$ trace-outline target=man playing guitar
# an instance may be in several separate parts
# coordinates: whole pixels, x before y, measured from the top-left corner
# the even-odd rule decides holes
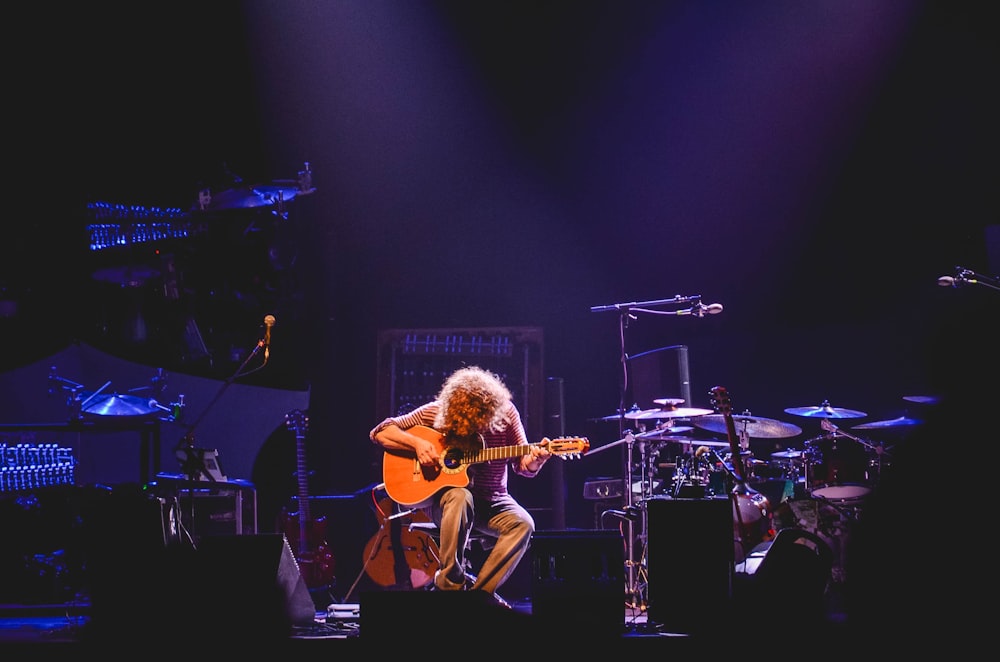
[[[536,445],[529,445],[520,415],[509,391],[498,376],[477,366],[457,369],[446,380],[435,399],[403,415],[384,419],[370,431],[370,439],[386,451],[383,469],[388,496],[409,505],[429,508],[431,517],[440,529],[440,565],[432,584],[438,590],[482,590],[501,606],[510,606],[495,592],[511,575],[526,552],[536,526],[531,515],[508,491],[508,470],[527,477],[535,477],[551,455],[548,438]],[[467,578],[465,557],[468,540],[473,528],[497,538],[475,579]],[[464,463],[448,461],[464,454],[516,447],[516,454],[505,452],[497,459],[470,465],[466,484]],[[424,494],[411,490],[414,485],[425,488]],[[447,480],[458,475],[458,482]],[[392,467],[406,467],[402,472]]]

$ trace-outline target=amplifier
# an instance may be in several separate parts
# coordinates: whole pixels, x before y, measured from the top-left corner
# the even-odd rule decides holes
[[[252,535],[258,533],[256,490],[251,482],[237,480],[223,481],[192,481],[165,474],[158,474],[158,482],[150,484],[160,497],[173,500],[181,524],[195,540],[208,536],[233,535]]]

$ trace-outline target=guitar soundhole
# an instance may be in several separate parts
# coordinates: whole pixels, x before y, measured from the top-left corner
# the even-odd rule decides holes
[[[452,448],[447,449],[442,458],[442,463],[445,470],[453,470],[457,469],[461,466],[464,454],[460,449],[452,447]]]

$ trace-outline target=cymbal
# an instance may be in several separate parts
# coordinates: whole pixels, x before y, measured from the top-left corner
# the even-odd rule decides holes
[[[88,397],[84,397],[85,404],[81,411],[86,414],[101,416],[144,416],[154,413],[157,409],[150,406],[148,400],[136,396],[113,394],[107,396],[99,395],[89,402],[85,402]]]
[[[675,407],[684,403],[686,401],[682,398],[659,398],[653,400],[654,404],[669,407]]]
[[[854,426],[850,429],[860,430],[889,428],[904,427],[908,427],[923,424],[922,420],[903,416],[893,419],[869,422],[864,424]]]
[[[802,451],[798,450],[787,450],[785,451],[771,452],[770,457],[775,460],[794,460],[802,458]]]
[[[820,406],[814,407],[809,407],[787,408],[784,411],[789,414],[812,418],[858,418],[867,416],[868,414],[862,411],[839,408],[832,407],[828,401],[824,401]]]
[[[910,396],[904,396],[903,399],[907,401],[922,404],[934,405],[940,403],[940,398],[936,396],[912,395]]]
[[[743,415],[733,415],[732,419],[737,432],[745,430],[750,437],[761,438],[778,438],[791,437],[799,434],[803,431],[798,426],[773,419]],[[711,431],[724,433],[728,431],[724,415],[715,414],[697,418],[693,422],[695,426]]]
[[[713,410],[698,408],[672,408],[670,409],[653,409],[625,412],[624,418],[631,420],[652,420],[672,418],[682,418],[702,416],[706,414],[711,414]]]
[[[249,209],[274,205],[280,201],[287,202],[299,195],[312,192],[311,190],[305,191],[300,190],[296,182],[277,181],[272,183],[244,186],[211,193],[210,200],[205,208],[211,210]]]
[[[682,434],[693,431],[695,429],[690,426],[678,426],[670,425],[671,419],[666,425],[642,432],[635,436],[651,436],[657,434],[671,435]]]
[[[683,426],[678,428],[655,430],[644,432],[634,435],[638,439],[658,441],[669,441],[681,443],[693,443],[695,440],[682,434],[694,430],[689,426]]]

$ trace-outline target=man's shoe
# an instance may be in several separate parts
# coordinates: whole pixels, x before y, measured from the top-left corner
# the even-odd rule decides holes
[[[490,596],[491,604],[508,610],[512,610],[514,608],[507,601],[498,594],[494,593],[488,595]]]
[[[513,609],[512,605],[499,595],[494,593],[493,597],[499,606],[508,609]]]

